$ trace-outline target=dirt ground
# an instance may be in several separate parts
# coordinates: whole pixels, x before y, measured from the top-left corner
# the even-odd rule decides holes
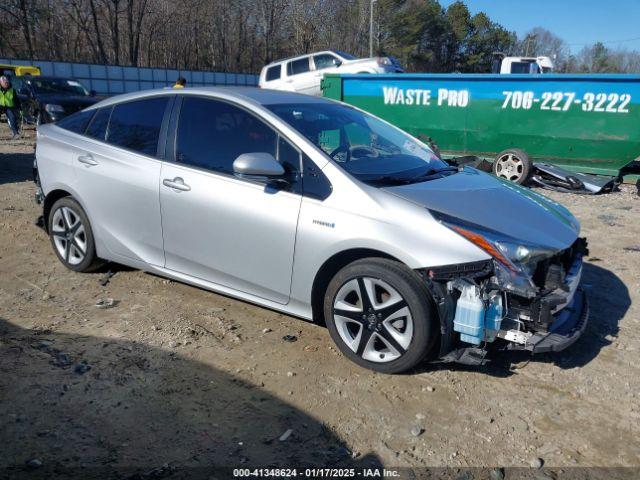
[[[96,468],[147,473],[129,478],[161,478],[191,468],[221,465],[233,467],[279,465],[383,465],[389,467],[525,467],[528,472],[539,458],[546,467],[640,467],[640,198],[634,185],[603,197],[549,193],[576,214],[591,245],[583,282],[591,301],[591,319],[584,337],[566,352],[529,359],[525,355],[503,354],[487,367],[473,369],[427,364],[406,375],[388,376],[364,370],[341,356],[323,327],[210,292],[123,267],[110,266],[116,272],[105,287],[99,283],[106,273],[78,274],[67,270],[57,261],[46,234],[33,224],[41,210],[33,201],[34,185],[30,179],[34,147],[32,130],[24,139],[9,140],[5,124],[0,126],[0,468],[12,467],[14,472],[37,472],[40,465],[62,472]],[[96,308],[97,300],[114,298],[113,308]],[[296,342],[283,341],[284,335],[296,335]],[[535,478],[557,478],[552,472]]]

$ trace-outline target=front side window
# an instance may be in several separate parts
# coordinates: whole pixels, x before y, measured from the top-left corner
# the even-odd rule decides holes
[[[109,122],[107,142],[145,155],[156,156],[159,136],[165,110],[169,97],[160,97],[123,103],[115,105]]]
[[[101,141],[105,141],[107,128],[113,107],[106,107],[98,110],[93,118],[86,131],[85,134],[90,137]]]
[[[329,68],[336,66],[336,63],[338,59],[334,56],[329,54],[320,54],[313,57],[316,70],[324,69]]]
[[[185,97],[180,110],[180,117],[176,141],[176,158],[177,162],[228,175],[233,174],[233,162],[243,153],[270,153],[284,166],[285,177],[290,183],[288,190],[298,193],[300,166],[300,152],[268,125],[248,111],[226,102],[197,97]]]
[[[435,173],[449,171],[448,165],[436,156],[431,149],[411,136],[373,116],[344,105],[328,103],[282,104],[267,105],[268,108],[312,142],[346,171],[361,180],[370,183],[404,184],[425,180]]]
[[[276,66],[272,66],[267,69],[265,77],[266,81],[270,81],[280,79],[281,75],[281,65],[274,65]]]
[[[96,110],[89,110],[87,111],[80,111],[68,116],[63,118],[55,124],[66,130],[79,134],[83,134],[87,126],[91,120]]]
[[[309,57],[291,61],[287,65],[288,69],[287,73],[289,76],[294,75],[305,73],[310,71],[309,62]]]
[[[358,58],[358,57],[346,52],[338,50],[334,50],[335,52],[343,58],[347,60],[354,60]]]
[[[238,156],[244,153],[255,153],[260,152],[269,153],[276,157],[277,153],[277,133],[263,122],[247,111],[225,102],[196,97],[185,97],[181,108],[176,145],[176,158],[178,162],[218,172],[229,174],[233,174],[233,163]]]

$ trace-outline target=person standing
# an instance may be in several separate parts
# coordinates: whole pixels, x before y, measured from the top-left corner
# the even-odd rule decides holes
[[[187,82],[185,78],[183,77],[179,77],[173,86],[174,89],[178,89],[185,88]]]
[[[4,112],[6,114],[9,126],[13,134],[12,138],[18,137],[18,122],[20,105],[20,101],[14,88],[12,87],[8,77],[3,74],[0,78],[0,113]]]

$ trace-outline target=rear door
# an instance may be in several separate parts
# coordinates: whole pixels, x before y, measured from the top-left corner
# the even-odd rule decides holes
[[[164,266],[159,196],[159,180],[161,167],[158,145],[164,145],[163,124],[165,132],[173,96],[165,95],[121,103],[111,107],[103,107],[96,112],[84,133],[84,139],[76,144],[73,161],[77,178],[76,190],[90,217],[95,234],[109,252],[108,256],[115,260],[119,257],[160,266]]]
[[[289,61],[286,65],[287,71],[287,81],[291,84],[292,90],[300,93],[313,94],[320,91],[320,83],[321,77],[316,72],[311,70],[310,57],[301,58]]]
[[[289,300],[296,231],[301,200],[300,187],[300,153],[267,124],[246,109],[232,103],[207,97],[184,96],[179,107],[177,127],[168,149],[173,155],[174,162],[165,162],[162,167],[160,192],[166,268],[285,305]],[[274,155],[285,167],[289,184],[278,187],[235,177],[231,165],[240,154],[264,152]]]

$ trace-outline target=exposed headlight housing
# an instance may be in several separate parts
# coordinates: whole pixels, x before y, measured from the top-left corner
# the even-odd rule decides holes
[[[64,113],[64,107],[60,105],[56,104],[45,104],[45,109],[48,113],[52,114],[57,113]]]
[[[432,215],[443,224],[486,252],[494,258],[496,266],[495,271],[496,276],[502,285],[509,290],[528,297],[534,296],[537,289],[533,283],[531,278],[538,262],[543,259],[553,256],[558,251],[518,241],[506,235],[468,223],[438,212],[431,211]]]
[[[391,60],[387,57],[379,57],[375,60],[377,60],[377,64],[380,66],[391,66],[392,64]]]

